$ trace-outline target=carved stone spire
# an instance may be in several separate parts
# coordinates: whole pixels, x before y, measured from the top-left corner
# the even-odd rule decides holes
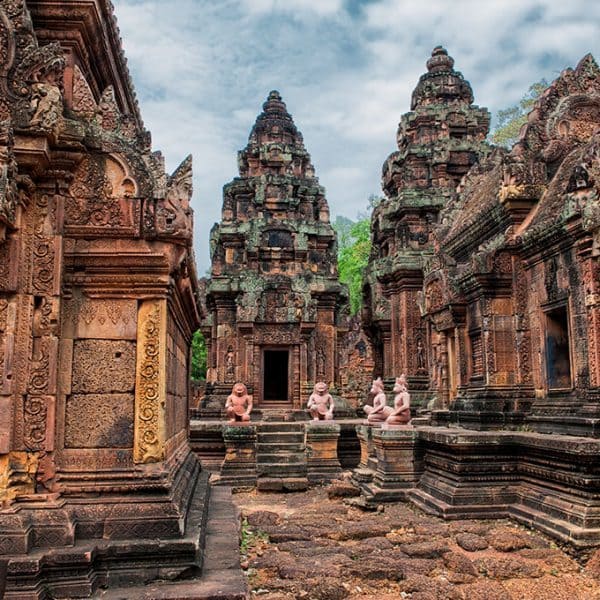
[[[320,186],[301,136],[278,91],[271,90],[251,130],[247,145],[238,155],[240,175],[224,186],[222,220],[211,231],[211,278],[207,286],[207,302],[209,314],[203,330],[213,353],[213,366],[208,378],[214,385],[205,402],[206,415],[213,409],[218,414],[231,389],[231,381],[241,381],[253,390],[255,406],[275,400],[300,409],[303,401],[301,389],[305,382],[325,381],[340,384],[340,374],[335,357],[338,341],[336,328],[344,323],[347,306],[346,290],[338,282],[336,234],[330,223],[328,206],[324,189]],[[279,366],[269,363],[274,351],[286,362]],[[279,374],[281,386],[275,393],[271,386]]]
[[[269,93],[267,100],[263,103],[263,111],[257,118],[256,122],[251,131],[249,138],[249,143],[256,143],[261,144],[270,141],[284,141],[288,143],[298,143],[297,137],[299,133],[278,91],[274,90]],[[300,136],[299,144],[302,145],[302,136]]]
[[[248,145],[239,154],[240,175],[244,177],[268,174],[289,175],[293,176],[314,178],[314,168],[311,163],[310,156],[305,149],[302,135],[298,130],[278,91],[272,90],[263,105],[263,112],[258,116],[249,136]]]
[[[464,79],[462,74],[454,70],[454,59],[448,55],[447,50],[440,45],[433,49],[431,56],[426,63],[428,71],[421,76],[412,96],[411,109],[414,110],[420,106],[451,103],[472,104],[473,100],[473,93],[469,82]]]

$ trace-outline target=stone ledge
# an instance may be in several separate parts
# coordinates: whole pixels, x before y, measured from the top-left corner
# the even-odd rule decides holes
[[[240,524],[239,511],[232,501],[231,488],[221,487],[212,489],[208,512],[208,524],[204,550],[205,558],[203,571],[200,577],[177,582],[158,582],[141,586],[117,588],[101,592],[97,597],[104,600],[243,600],[249,598],[246,579],[241,570],[239,560],[239,546]]]

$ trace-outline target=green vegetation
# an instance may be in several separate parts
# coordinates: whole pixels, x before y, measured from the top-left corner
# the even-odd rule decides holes
[[[207,352],[205,338],[199,330],[195,332],[195,333],[192,339],[191,352],[191,379],[198,381],[206,379],[207,361]]]
[[[268,534],[258,529],[251,529],[246,518],[242,520],[241,530],[240,551],[244,557],[248,555],[249,551],[256,546],[267,543],[269,542]]]
[[[518,139],[520,128],[526,123],[528,114],[531,110],[535,102],[547,88],[549,84],[545,79],[541,80],[531,85],[526,93],[517,104],[507,108],[499,110],[497,114],[497,125],[490,135],[491,142],[511,149]]]
[[[361,307],[362,299],[362,276],[367,264],[371,249],[370,228],[370,215],[360,214],[355,222],[345,217],[337,217],[334,226],[338,235],[338,265],[340,281],[348,286],[349,290],[351,314],[357,314]]]

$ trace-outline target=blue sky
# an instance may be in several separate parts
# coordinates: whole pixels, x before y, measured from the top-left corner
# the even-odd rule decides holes
[[[279,90],[304,138],[319,177],[326,189],[333,219],[338,213],[352,218],[366,209],[368,195],[380,193],[381,164],[395,147],[395,135],[400,116],[409,109],[411,94],[434,45],[443,44],[455,60],[455,65],[473,85],[475,103],[495,111],[515,103],[535,80],[555,78],[564,67],[573,66],[589,51],[600,61],[600,3],[586,0],[113,0],[122,38],[146,127],[152,132],[154,149],[161,149],[172,172],[190,151],[194,158],[195,249],[200,275],[209,268],[208,237],[212,224],[220,218],[223,185],[237,175],[237,151],[244,147],[251,127],[270,89]]]

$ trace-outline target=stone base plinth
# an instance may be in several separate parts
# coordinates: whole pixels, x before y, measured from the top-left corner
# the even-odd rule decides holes
[[[422,454],[418,440],[417,430],[410,426],[395,425],[391,426],[384,424],[383,426],[372,431],[373,444],[377,458],[377,466],[371,483],[364,484],[362,488],[367,499],[379,502],[406,500],[408,491],[416,486],[422,472]]]
[[[580,548],[600,545],[600,478],[597,467],[597,458],[600,453],[600,440],[573,436],[504,431],[476,431],[432,427],[419,429],[419,439],[424,449],[424,471],[417,487],[409,492],[409,498],[423,510],[450,519],[510,517]]]
[[[171,484],[150,486],[148,480],[135,498],[117,494],[80,498],[75,496],[23,498],[0,513],[0,525],[5,541],[0,550],[0,563],[6,562],[4,598],[14,600],[40,600],[48,598],[77,598],[98,597],[99,589],[142,584],[156,580],[174,580],[193,572],[200,572],[203,565],[203,552],[209,489],[206,473],[200,473],[198,460],[190,453],[175,474]]]
[[[229,485],[236,487],[254,486],[256,482],[256,452],[257,430],[256,426],[248,423],[224,425],[222,432],[225,448],[225,456],[221,466],[220,477],[214,482],[221,485]]]
[[[372,481],[377,465],[377,459],[372,434],[374,427],[369,425],[365,423],[356,426],[356,431],[360,446],[360,461],[357,467],[353,471],[352,478],[357,485],[361,486]]]
[[[330,481],[338,476],[341,472],[341,467],[338,455],[338,440],[340,436],[340,425],[332,421],[313,421],[306,424],[307,477],[310,484]]]

